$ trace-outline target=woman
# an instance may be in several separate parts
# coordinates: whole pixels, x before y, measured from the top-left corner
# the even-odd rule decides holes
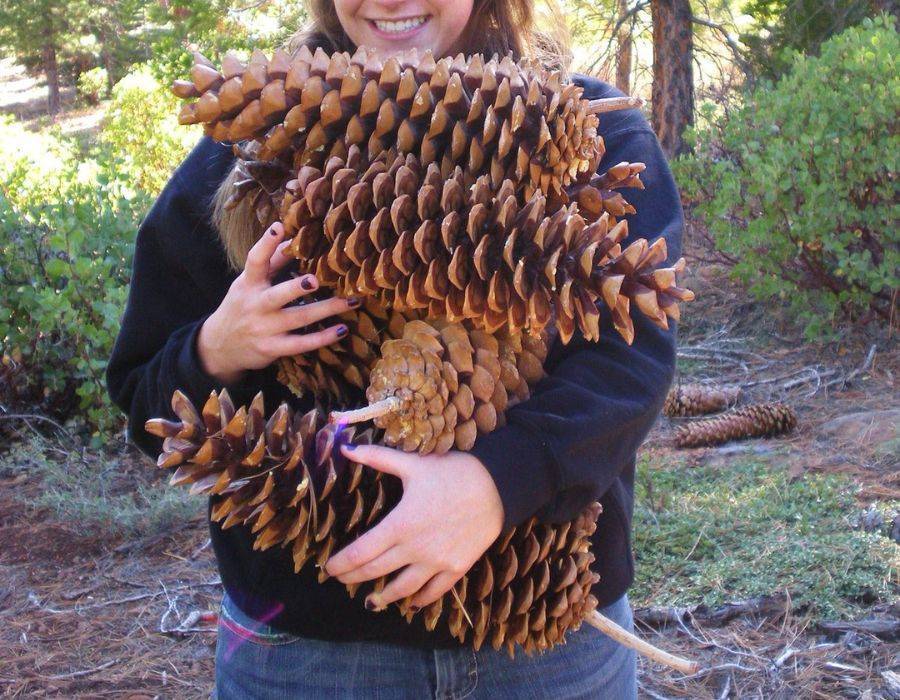
[[[579,339],[553,348],[546,364],[548,374],[529,400],[509,410],[507,426],[479,439],[471,452],[422,457],[375,446],[356,447],[352,458],[403,479],[402,502],[379,525],[327,561],[326,568],[334,578],[320,586],[312,564],[294,575],[289,550],[253,551],[248,528],[209,526],[225,590],[216,655],[216,688],[219,697],[562,698],[636,698],[635,654],[586,626],[549,653],[532,657],[462,647],[444,634],[426,632],[418,621],[408,625],[388,603],[415,594],[413,605],[423,607],[447,591],[505,528],[536,514],[551,520],[568,520],[594,499],[604,506],[593,545],[600,581],[594,590],[604,614],[629,629],[632,616],[625,593],[634,575],[629,540],[636,450],[653,423],[674,370],[674,335],[636,316],[636,341],[630,348],[612,331],[595,344]],[[145,419],[171,414],[168,403],[175,388],[201,404],[211,390],[227,387],[236,404],[248,403],[257,391],[264,391],[267,412],[286,400],[305,410],[311,402],[294,399],[275,379],[274,360],[332,344],[348,330],[332,318],[359,303],[354,299],[330,299],[298,307],[292,303],[318,288],[314,276],[284,280],[283,229],[276,223],[264,233],[253,229],[248,211],[224,216],[221,204],[233,179],[231,149],[204,138],[175,173],[138,232],[130,297],[107,373],[111,398],[128,413],[132,438],[145,453],[156,457],[162,443],[142,429]],[[533,4],[525,0],[340,0],[310,2],[313,29],[297,40],[329,50],[371,46],[387,53],[415,46],[441,56],[464,52],[534,53],[541,44],[532,24]],[[646,162],[645,190],[628,193],[638,213],[629,220],[633,236],[666,236],[671,260],[679,256],[682,215],[673,180],[655,138],[641,114],[635,110],[603,116],[600,127],[608,150],[599,170],[621,161]],[[348,598],[343,584],[368,580],[390,573],[397,574],[383,592],[362,602]],[[597,79],[575,76],[589,99],[621,94]],[[304,333],[304,326],[326,320],[326,330]],[[210,222],[215,207],[218,232]]]

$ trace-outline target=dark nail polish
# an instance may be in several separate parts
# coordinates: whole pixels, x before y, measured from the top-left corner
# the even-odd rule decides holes
[[[351,451],[355,450],[357,446],[358,445],[351,443],[345,443],[343,446],[346,450]]]
[[[274,237],[277,237],[278,233],[277,229],[271,228],[269,230],[269,234]]]
[[[365,601],[365,608],[369,611],[374,611],[376,607],[374,602],[367,598]]]
[[[416,613],[421,609],[419,606],[411,605],[409,608],[410,612],[415,613]]]
[[[356,308],[360,306],[362,302],[361,298],[356,297],[352,297],[347,299],[347,304],[349,308]]]
[[[349,334],[349,330],[347,326],[342,325],[337,328],[337,334],[338,338],[344,338]]]
[[[301,279],[301,286],[304,290],[309,291],[314,290],[315,286],[314,280],[308,276]]]

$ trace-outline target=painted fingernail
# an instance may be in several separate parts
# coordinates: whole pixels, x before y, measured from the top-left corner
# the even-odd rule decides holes
[[[376,610],[376,603],[370,598],[366,598],[365,603],[365,608],[370,611],[372,611]]]
[[[340,325],[337,330],[337,338],[343,338],[347,336],[349,332],[348,326],[344,325]]]
[[[301,281],[301,287],[305,290],[310,291],[315,289],[315,278],[311,276],[304,276]]]
[[[362,302],[361,298],[356,297],[352,297],[347,299],[347,303],[348,307],[352,308],[356,308],[360,306]]]
[[[278,229],[274,228],[274,226],[269,229],[269,234],[274,237],[278,237]]]
[[[410,612],[414,614],[418,612],[421,608],[420,607],[415,605],[411,605],[409,608]]]
[[[356,449],[357,445],[352,443],[345,443],[343,446],[344,449],[348,451],[352,451]]]

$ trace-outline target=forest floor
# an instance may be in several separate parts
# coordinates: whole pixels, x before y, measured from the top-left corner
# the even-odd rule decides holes
[[[675,450],[671,437],[680,420],[661,419],[641,451],[634,523],[638,577],[631,595],[639,633],[654,644],[702,663],[703,671],[688,677],[640,660],[642,698],[900,698],[900,461],[899,353],[891,337],[859,329],[828,345],[809,344],[777,311],[751,301],[718,268],[696,265],[689,283],[700,299],[688,307],[680,338],[679,380],[743,387],[742,403],[775,399],[789,403],[798,412],[800,427],[790,436],[690,450]],[[207,698],[212,686],[216,615],[222,592],[208,538],[203,502],[165,488],[149,460],[123,444],[103,453],[84,448],[35,418],[16,425],[0,456],[0,695],[13,697]],[[0,101],[0,108],[41,127],[38,85],[15,82],[19,100]],[[88,129],[101,110],[67,112],[61,122]]]

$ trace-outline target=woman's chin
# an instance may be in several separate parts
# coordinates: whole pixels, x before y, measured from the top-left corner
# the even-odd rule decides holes
[[[381,32],[369,31],[363,45],[377,50],[381,56],[388,56],[400,53],[415,48],[422,52],[430,49],[435,55],[439,55],[438,49],[441,44],[433,34],[428,26],[423,26],[420,31],[405,33],[395,36],[388,36]]]

